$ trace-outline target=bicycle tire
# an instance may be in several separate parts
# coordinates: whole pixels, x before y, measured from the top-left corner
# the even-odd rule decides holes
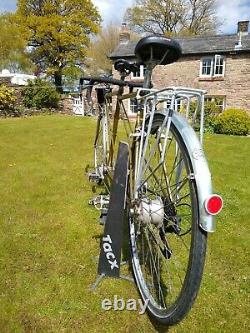
[[[109,164],[109,159],[110,137],[111,133],[110,130],[110,126],[108,116],[104,113],[98,115],[96,131],[96,135],[94,143],[94,164],[95,172],[98,177],[98,185],[104,185],[106,190],[109,194],[112,181],[113,169]]]
[[[132,266],[136,283],[143,302],[148,302],[147,310],[152,319],[161,325],[173,325],[181,321],[189,311],[197,295],[202,278],[206,252],[207,233],[202,230],[199,226],[198,195],[196,185],[199,180],[189,177],[185,185],[176,184],[176,193],[178,188],[183,191],[189,189],[189,196],[175,203],[173,198],[164,197],[165,193],[162,188],[162,193],[159,197],[160,186],[158,182],[154,192],[149,177],[142,198],[146,201],[153,221],[151,208],[154,201],[164,202],[164,216],[163,226],[142,222],[135,213],[129,215],[129,226]],[[169,154],[178,151],[179,161],[183,166],[182,172],[186,172],[187,176],[191,176],[193,171],[192,160],[187,152],[189,143],[184,141],[177,123],[176,125],[172,122],[169,130],[168,149]],[[155,115],[152,126],[149,141],[155,142],[156,134],[163,126],[164,116]],[[171,195],[173,183],[169,182],[170,170],[167,179],[164,173],[167,190]],[[170,259],[166,256],[167,247],[163,252],[161,248],[165,246],[165,240],[172,253]],[[189,245],[186,253],[178,242],[183,242],[189,240]],[[143,177],[147,178],[150,171],[146,170],[141,176],[140,182],[143,183]],[[188,215],[183,214],[186,208],[191,214],[188,223]],[[176,157],[167,156],[168,160],[177,162]],[[170,141],[175,143],[175,150],[170,148]],[[169,168],[168,161],[164,161],[164,166]],[[189,223],[190,230],[184,227]],[[194,131],[188,124],[190,131]],[[162,237],[162,230],[166,233]],[[140,212],[144,209],[142,204]],[[145,194],[150,198],[145,199]],[[139,193],[139,199],[143,193]],[[158,272],[156,267],[159,263]],[[160,182],[164,184],[161,177]],[[177,288],[175,293],[173,288]]]
[[[94,165],[96,172],[100,178],[100,183],[104,178],[105,170],[107,163],[107,143],[105,139],[105,135],[104,130],[105,125],[104,123],[105,119],[104,116],[99,116],[97,122],[96,136],[94,144]]]

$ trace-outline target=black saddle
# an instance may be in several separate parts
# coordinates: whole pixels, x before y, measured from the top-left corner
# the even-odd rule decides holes
[[[135,48],[135,54],[139,61],[143,63],[153,62],[159,65],[166,65],[174,62],[178,60],[182,54],[182,50],[180,44],[175,40],[164,36],[156,35],[151,35],[153,36],[148,36],[141,39],[137,44]]]

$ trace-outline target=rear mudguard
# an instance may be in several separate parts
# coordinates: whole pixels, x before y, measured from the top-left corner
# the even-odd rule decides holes
[[[181,135],[189,154],[193,168],[194,178],[196,182],[198,198],[199,214],[199,224],[201,228],[207,232],[215,232],[215,222],[214,217],[206,212],[205,207],[205,202],[208,197],[213,193],[212,190],[211,174],[209,170],[207,161],[201,144],[196,134],[193,129],[184,117],[177,112],[173,112],[172,121],[173,124]],[[155,115],[162,115],[166,116],[165,112],[156,112]]]

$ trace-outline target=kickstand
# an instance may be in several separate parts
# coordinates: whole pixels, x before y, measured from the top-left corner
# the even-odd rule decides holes
[[[91,291],[95,291],[95,290],[99,285],[101,282],[106,276],[103,272],[102,274],[98,275],[95,281],[91,286],[90,289]],[[134,283],[134,278],[126,275],[122,275],[122,274],[118,277],[121,279]]]
[[[91,285],[90,290],[93,291],[97,288],[101,281],[105,276],[105,274],[102,274],[98,275],[95,282]]]
[[[94,283],[91,285],[90,290],[93,291],[98,287],[101,282],[107,275],[106,275],[103,273],[98,275]],[[133,277],[126,275],[120,274],[118,278],[128,281],[129,281],[133,283],[135,282]],[[96,264],[98,261],[99,256],[95,256],[91,258]],[[123,266],[129,263],[127,262],[129,261],[122,261],[120,265]]]

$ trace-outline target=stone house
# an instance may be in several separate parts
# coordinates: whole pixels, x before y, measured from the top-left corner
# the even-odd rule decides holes
[[[6,83],[9,85],[25,86],[28,85],[28,80],[32,80],[31,81],[35,80],[36,76],[22,73],[10,73],[10,71],[6,69],[4,69],[0,74],[0,83]]]
[[[238,29],[237,33],[229,35],[202,36],[175,38],[181,44],[183,56],[177,62],[166,66],[158,66],[154,69],[152,80],[155,88],[160,88],[170,86],[184,86],[207,90],[206,101],[213,101],[219,106],[222,111],[226,108],[231,107],[242,108],[250,112],[250,35],[248,32],[249,21],[242,21],[238,23]],[[136,41],[131,41],[129,32],[126,26],[123,25],[120,36],[120,43],[110,57],[114,61],[117,59],[122,58],[133,61],[135,60],[134,50],[137,43]],[[144,69],[142,65],[140,71],[134,75],[131,74],[130,79],[133,81],[143,81]],[[132,100],[127,107],[133,111]],[[114,69],[114,77],[118,76]]]

